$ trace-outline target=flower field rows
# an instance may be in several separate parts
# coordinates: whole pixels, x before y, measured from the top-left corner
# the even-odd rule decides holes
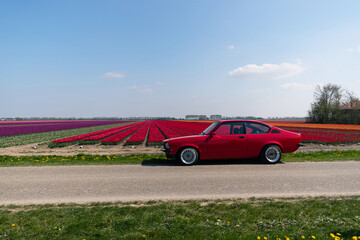
[[[62,130],[73,129],[89,127],[105,125],[112,124],[130,122],[128,121],[112,121],[92,120],[87,121],[6,121],[0,122],[0,137],[17,135],[35,133],[54,131],[58,131]]]
[[[323,129],[303,128],[287,127],[286,128],[282,128],[294,132],[301,133],[302,137],[302,142],[311,142],[318,143],[316,142],[325,143],[332,143],[337,142],[339,143],[344,142],[342,143],[351,142],[359,142],[360,140],[360,131],[352,130],[343,130]]]
[[[214,121],[177,121],[153,120],[151,121],[130,122],[122,121],[28,121],[24,121],[0,122],[0,141],[4,136],[4,139],[11,135],[27,136],[27,133],[38,132],[57,131],[57,129],[64,129],[83,128],[87,126],[98,126],[103,124],[116,123],[122,122],[127,124],[110,128],[63,138],[52,141],[52,146],[64,146],[78,143],[81,144],[94,144],[98,143],[105,144],[146,145],[146,146],[159,145],[164,139],[199,134],[210,125]],[[302,134],[302,142],[329,143],[343,143],[360,142],[360,125],[324,124],[310,124],[298,121],[265,121],[269,124],[288,130]]]
[[[140,145],[144,143],[150,145],[160,145],[164,139],[169,138],[192,135],[201,133],[210,123],[183,122],[179,121],[162,121],[147,121],[137,122],[118,127],[70,137],[51,141],[56,146],[65,146],[72,143],[89,144],[100,143],[106,145],[113,145],[123,143],[127,145]]]

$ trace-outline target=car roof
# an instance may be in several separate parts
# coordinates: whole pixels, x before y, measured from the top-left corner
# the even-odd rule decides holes
[[[252,122],[259,123],[267,125],[270,125],[263,122],[255,120],[241,119],[235,119],[233,120],[218,120],[221,122],[232,122],[243,121]]]

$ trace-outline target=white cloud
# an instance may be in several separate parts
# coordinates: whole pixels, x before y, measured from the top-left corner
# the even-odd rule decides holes
[[[352,48],[348,48],[347,51],[349,52],[353,52],[355,50]]]
[[[301,62],[294,64],[285,62],[280,64],[264,64],[260,66],[253,64],[246,65],[242,67],[237,68],[229,72],[228,73],[230,77],[241,79],[260,79],[269,80],[282,79],[286,78],[302,73],[305,69]]]
[[[128,87],[128,89],[133,89],[137,91],[137,92],[146,93],[151,93],[155,92],[150,88],[146,87],[138,87],[137,85],[133,85],[133,86]]]
[[[156,85],[160,86],[164,85],[164,83],[159,81],[158,82],[157,80]]]
[[[290,83],[286,83],[281,85],[280,87],[284,89],[307,89],[315,87],[312,85],[310,85],[300,83],[292,82]]]
[[[101,75],[101,78],[124,78],[125,76],[124,74],[117,72],[109,72],[105,73],[102,77]]]
[[[231,50],[235,48],[235,46],[233,45],[228,45],[228,49]]]

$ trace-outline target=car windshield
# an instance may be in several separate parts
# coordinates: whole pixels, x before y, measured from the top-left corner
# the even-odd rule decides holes
[[[210,133],[216,126],[220,124],[220,121],[216,122],[215,122],[212,124],[201,133],[201,135],[206,135]]]

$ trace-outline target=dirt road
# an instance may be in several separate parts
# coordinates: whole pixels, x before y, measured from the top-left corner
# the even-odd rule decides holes
[[[157,200],[184,199],[264,197],[274,197],[305,196],[360,195],[360,162],[322,162],[320,163],[289,163],[273,165],[249,164],[201,165],[188,167],[174,166],[152,166],[130,165],[108,166],[72,166],[50,167],[6,167],[0,168],[0,204],[60,203],[71,202],[86,203],[84,202],[111,201]]]

